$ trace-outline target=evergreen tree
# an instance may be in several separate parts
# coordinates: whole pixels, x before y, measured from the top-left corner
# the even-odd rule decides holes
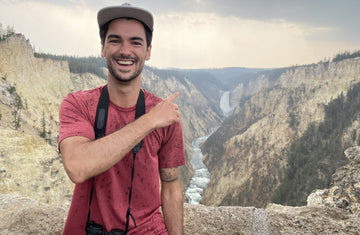
[[[45,116],[45,112],[43,111],[41,122],[41,128],[40,137],[44,138],[45,140],[46,136],[46,125]]]

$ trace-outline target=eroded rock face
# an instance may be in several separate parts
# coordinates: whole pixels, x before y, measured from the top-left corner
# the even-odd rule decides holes
[[[0,134],[0,193],[6,194],[13,193],[29,197],[41,203],[45,203],[55,206],[66,206],[70,204],[72,196],[74,184],[69,179],[66,174],[60,157],[55,146],[48,145],[44,139],[39,136],[27,134],[13,130],[5,129],[1,129]]]
[[[332,177],[332,183],[331,188],[327,189],[322,189],[317,190],[310,194],[307,200],[307,205],[312,206],[324,206],[329,207],[340,208],[345,210],[355,215],[360,218],[360,146],[357,146],[349,148],[344,152],[346,156],[350,163],[346,165],[337,169],[335,173]]]
[[[360,82],[360,58],[354,58],[338,62],[322,63],[306,66],[301,66],[284,71],[271,89],[261,90],[244,100],[240,105],[236,107],[233,115],[223,123],[219,129],[202,145],[202,152],[204,156],[204,161],[211,174],[211,180],[204,192],[201,203],[211,206],[221,206],[234,205],[264,207],[269,203],[272,195],[281,182],[281,177],[288,164],[286,151],[294,140],[302,136],[311,123],[319,123],[323,121],[325,116],[324,107],[341,94],[345,94],[351,86]],[[342,143],[356,144],[360,140],[353,141],[350,137],[352,132],[359,136],[359,126],[358,117],[350,124],[350,128],[342,134]],[[264,85],[259,87],[267,87],[267,80],[263,78]]]

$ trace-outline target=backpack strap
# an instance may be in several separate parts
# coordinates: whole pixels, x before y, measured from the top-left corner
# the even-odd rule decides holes
[[[108,114],[109,98],[108,89],[106,84],[102,90],[99,99],[96,114],[94,126],[95,135],[95,139],[97,139],[105,136],[106,126]],[[135,227],[136,227],[135,219],[134,218],[130,211],[130,206],[132,194],[132,189],[134,174],[135,166],[134,168],[136,154],[139,152],[142,146],[142,140],[132,149],[133,155],[133,163],[131,175],[131,183],[129,195],[129,204],[128,209],[126,215],[126,228],[125,233],[127,233],[129,224],[129,217],[131,217],[134,223]],[[136,119],[145,114],[145,97],[144,93],[142,89],[140,90],[136,106],[135,119]],[[94,177],[93,180],[90,193],[89,208],[87,222],[88,224],[90,221],[90,216],[91,212],[90,212],[93,194],[94,186]]]

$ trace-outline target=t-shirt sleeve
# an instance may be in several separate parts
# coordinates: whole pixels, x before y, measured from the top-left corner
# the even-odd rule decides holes
[[[75,97],[74,94],[68,94],[64,99],[61,104],[59,112],[59,118],[60,122],[59,129],[59,136],[58,145],[63,140],[69,137],[76,136],[81,136],[86,137],[90,139],[94,139],[94,132],[93,125],[88,114],[86,105],[80,99]]]
[[[185,154],[184,150],[183,137],[181,125],[180,123],[176,123],[167,127],[165,133],[165,140],[159,152],[159,168],[171,168],[179,166],[187,164],[186,163]]]

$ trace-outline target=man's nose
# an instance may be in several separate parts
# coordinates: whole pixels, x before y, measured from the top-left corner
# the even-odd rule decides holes
[[[131,53],[131,44],[128,42],[125,42],[121,43],[121,44],[119,48],[119,52],[122,54],[126,55],[130,55]]]

